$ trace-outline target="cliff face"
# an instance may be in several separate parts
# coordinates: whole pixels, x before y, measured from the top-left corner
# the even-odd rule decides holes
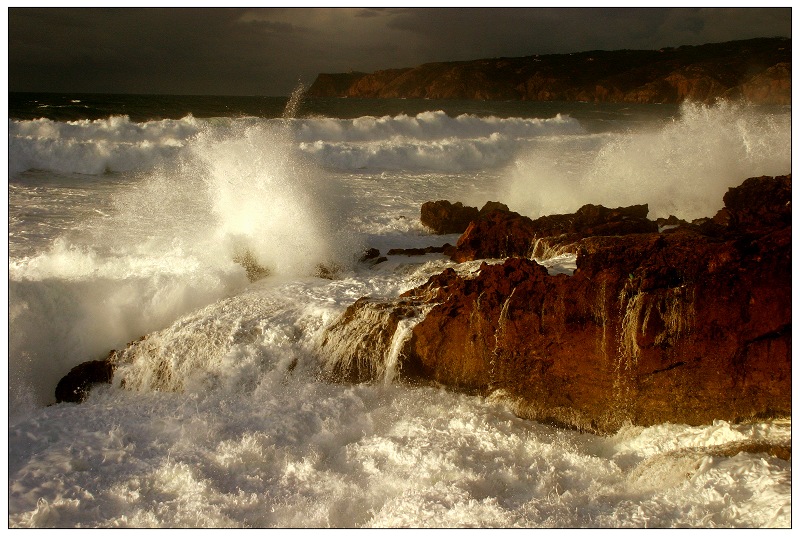
[[[687,100],[706,102],[719,98],[743,98],[753,102],[769,104],[791,104],[791,40],[786,38],[768,38],[649,51],[594,51],[577,53],[425,64],[414,68],[384,70],[373,73],[320,74],[308,91],[311,97],[403,98],[568,101],[654,103],[677,103]]]

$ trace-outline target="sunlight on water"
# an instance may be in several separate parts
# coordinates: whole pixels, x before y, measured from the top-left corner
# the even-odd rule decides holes
[[[633,130],[590,131],[569,115],[498,118],[435,111],[355,118],[297,117],[301,88],[282,116],[168,120],[137,123],[121,116],[95,121],[9,121],[9,527],[785,527],[791,525],[791,463],[747,446],[791,446],[791,420],[692,427],[679,424],[624,428],[611,438],[582,434],[522,420],[498,397],[488,399],[394,382],[400,346],[424,311],[394,319],[376,310],[357,334],[367,350],[376,323],[394,326],[380,352],[363,357],[381,380],[362,384],[328,383],[323,372],[336,362],[336,347],[354,341],[325,331],[358,298],[393,299],[449,266],[464,274],[479,270],[480,261],[456,265],[443,255],[393,256],[376,265],[356,262],[364,248],[425,247],[459,239],[428,234],[419,221],[420,204],[442,198],[477,205],[496,199],[527,213],[574,211],[581,203],[650,203],[651,218],[670,212],[685,217],[713,215],[725,190],[748,176],[789,172],[789,113],[767,115],[746,107],[686,105],[672,122],[662,116]],[[95,388],[85,403],[51,405],[55,384],[74,364],[106,356],[114,348],[121,359],[113,384]],[[541,245],[534,252],[553,274],[573,274],[577,256]],[[630,329],[638,329],[648,310],[629,295]],[[244,254],[271,276],[251,282],[241,260]],[[672,323],[668,331],[676,337],[688,327]],[[609,348],[627,340],[604,340]]]

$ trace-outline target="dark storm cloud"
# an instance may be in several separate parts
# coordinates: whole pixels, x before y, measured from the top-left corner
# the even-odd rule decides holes
[[[44,91],[239,94],[288,94],[299,80],[310,84],[319,72],[363,71],[416,65],[426,62],[580,51],[594,49],[654,48],[766,36],[791,36],[791,9],[531,8],[294,8],[247,9],[125,8],[9,8],[9,90]]]

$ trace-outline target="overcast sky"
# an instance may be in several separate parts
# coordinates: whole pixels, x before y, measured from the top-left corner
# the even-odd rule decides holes
[[[598,49],[647,49],[760,37],[791,36],[791,8],[677,8],[673,9],[651,8],[311,8],[76,8],[9,8],[8,13],[9,45],[9,91],[28,91],[245,95],[288,95],[300,80],[309,86],[319,72],[372,71],[380,69],[415,66],[427,62],[571,52]]]

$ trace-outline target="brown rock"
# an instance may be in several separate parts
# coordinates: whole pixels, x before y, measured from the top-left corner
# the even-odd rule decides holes
[[[387,311],[430,308],[404,344],[399,356],[404,378],[434,382],[457,389],[507,399],[523,417],[599,433],[612,433],[628,422],[641,426],[674,421],[700,426],[718,419],[735,420],[791,415],[791,228],[784,217],[774,216],[761,226],[753,226],[748,218],[785,205],[781,196],[790,178],[751,180],[726,195],[726,205],[735,224],[718,236],[708,236],[695,226],[682,227],[671,233],[642,233],[619,236],[590,236],[577,242],[577,269],[573,276],[549,275],[543,267],[526,258],[510,258],[501,264],[483,264],[477,274],[461,275],[450,268],[385,306]],[[357,304],[332,329],[341,332],[343,325],[369,316],[367,307]],[[580,212],[586,226],[609,221],[603,210],[590,207]],[[551,226],[572,225],[566,218],[550,218]],[[486,218],[497,222],[505,215],[496,212]],[[619,222],[638,215],[630,213]]]
[[[458,262],[483,258],[501,258],[513,256],[526,257],[540,256],[546,250],[556,253],[574,250],[574,244],[589,236],[607,236],[657,232],[658,224],[647,219],[648,205],[638,205],[611,209],[598,205],[585,205],[573,214],[567,214],[544,216],[534,220],[510,211],[493,211],[471,223],[456,245],[456,252],[450,257]]]
[[[749,178],[736,188],[730,188],[723,198],[729,217],[728,225],[731,231],[743,233],[762,233],[771,228],[791,225],[791,175],[774,177],[765,176]]]
[[[421,212],[420,219],[421,223],[432,230],[437,234],[448,234],[461,233],[467,228],[471,221],[477,218],[479,214],[478,208],[466,206],[459,202],[454,203],[444,200],[425,202],[421,207]]]
[[[494,211],[510,212],[508,206],[503,203],[494,201],[487,201],[484,205],[479,212],[479,216],[484,216]]]

